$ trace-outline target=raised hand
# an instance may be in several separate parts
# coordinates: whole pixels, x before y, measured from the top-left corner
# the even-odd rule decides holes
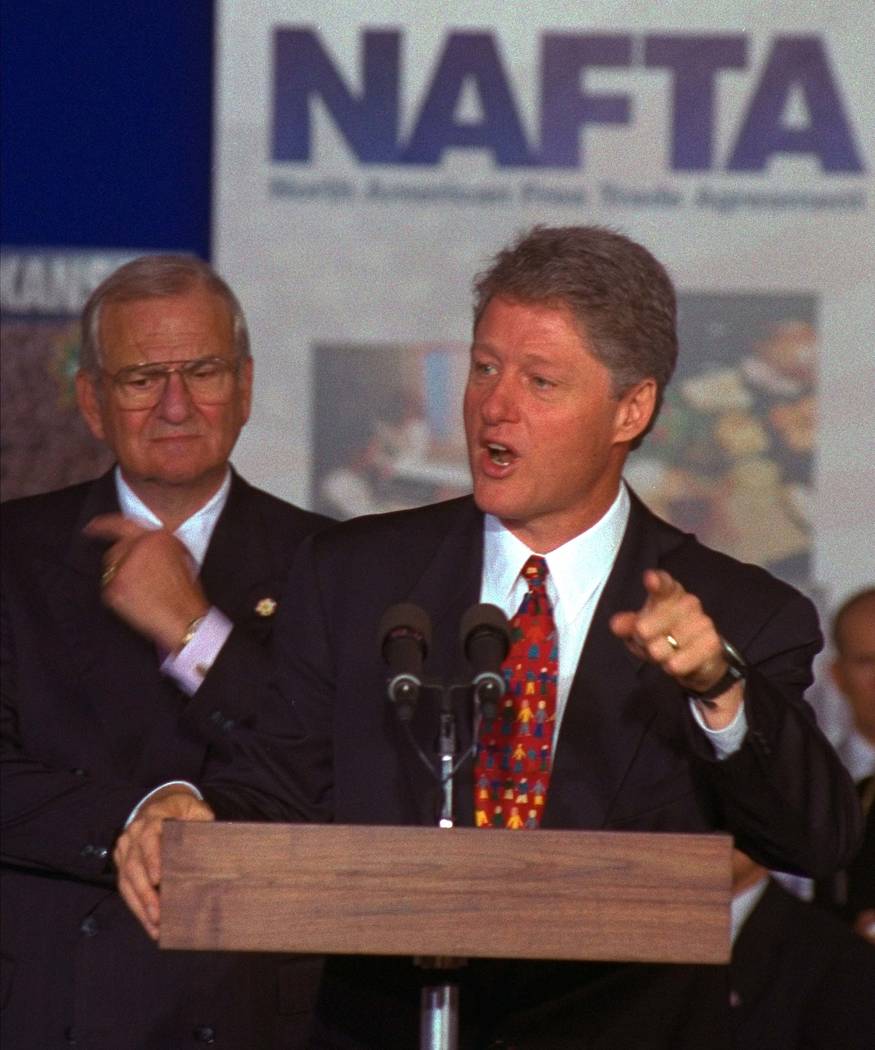
[[[610,627],[635,655],[660,667],[685,689],[694,693],[705,692],[721,680],[728,668],[720,636],[714,623],[704,610],[697,596],[686,591],[682,585],[664,570],[647,570],[642,578],[648,596],[640,610],[616,613],[610,620]],[[743,699],[743,688],[737,682],[702,711],[710,728],[721,728],[733,720]]]
[[[166,529],[149,529],[118,514],[106,514],[92,519],[85,528],[86,535],[111,542],[103,558],[102,594],[104,603],[126,622],[169,652],[178,649],[191,622],[208,611],[209,604],[197,580],[192,560],[184,545]]]

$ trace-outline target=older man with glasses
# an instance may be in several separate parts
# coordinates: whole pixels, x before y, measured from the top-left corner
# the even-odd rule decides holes
[[[228,1047],[293,1047],[301,1039],[319,967],[314,960],[158,952],[115,893],[110,850],[127,817],[146,791],[171,776],[196,779],[226,755],[235,730],[252,720],[283,578],[300,540],[326,521],[251,487],[229,467],[229,456],[250,412],[253,370],[245,319],[233,292],[211,268],[194,258],[165,254],[137,259],[120,268],[98,287],[84,308],[81,365],[76,382],[78,403],[91,432],[116,454],[116,468],[94,482],[4,505],[2,743],[4,1044],[21,1050],[70,1044],[99,1048],[168,1048],[204,1043]],[[222,648],[238,655],[253,685],[220,711],[198,697],[198,684]]]

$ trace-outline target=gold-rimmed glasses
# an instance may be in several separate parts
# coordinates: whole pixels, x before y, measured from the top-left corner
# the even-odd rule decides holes
[[[170,376],[175,373],[179,374],[186,386],[189,395],[196,404],[210,405],[227,403],[233,394],[234,380],[241,364],[239,359],[231,360],[216,356],[180,361],[153,362],[128,366],[113,373],[101,369],[102,373],[110,380],[121,409],[146,409],[155,407],[163,398]]]

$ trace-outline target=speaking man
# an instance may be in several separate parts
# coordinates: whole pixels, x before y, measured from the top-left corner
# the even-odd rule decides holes
[[[513,641],[504,670],[508,688],[494,719],[483,718],[476,741],[471,713],[458,709],[460,752],[476,746],[476,759],[463,765],[455,781],[456,823],[496,829],[535,827],[689,832],[728,829],[740,847],[766,866],[821,873],[841,864],[857,846],[861,819],[852,786],[802,698],[822,636],[809,601],[765,572],[715,552],[652,515],[621,480],[625,459],[652,425],[676,359],[675,296],[664,268],[640,245],[600,227],[536,228],[499,255],[475,285],[474,333],[463,409],[474,496],[415,510],[355,520],[308,540],[290,577],[289,595],[309,614],[301,623],[280,622],[275,633],[275,698],[250,732],[236,735],[234,763],[200,782],[206,801],[174,788],[147,805],[116,848],[122,891],[153,936],[157,934],[160,826],[165,817],[298,819],[310,815],[352,824],[434,824],[437,812],[435,781],[418,760],[386,700],[386,669],[374,635],[384,610],[400,601],[426,609],[434,626],[426,674],[449,683],[471,677],[457,638],[460,618],[477,601],[497,603],[513,621]],[[462,1046],[524,1047],[668,1047],[729,1045],[728,995],[718,967],[705,993],[694,967],[673,968],[669,982],[652,967],[480,961],[461,970]],[[314,1046],[415,1046],[418,1004],[416,972],[403,960],[332,959],[322,990]],[[421,749],[433,750],[437,713],[420,703],[410,727]],[[496,885],[496,922],[515,923],[525,944],[525,915],[505,915]],[[204,694],[218,696],[227,682],[208,674]],[[297,736],[290,723],[290,699],[300,724]]]
[[[317,980],[314,961],[192,953],[160,953],[117,895],[110,851],[127,817],[144,792],[172,776],[198,780],[229,752],[229,741],[254,715],[283,579],[299,542],[324,521],[250,486],[229,467],[229,456],[250,411],[253,371],[245,319],[233,292],[207,265],[191,257],[145,256],[121,267],[95,290],[83,312],[81,368],[75,380],[79,406],[91,432],[116,454],[116,468],[93,482],[4,505],[2,659],[3,1045],[20,1050],[77,1045],[91,1048],[157,1050],[205,1044],[233,1048],[295,1046],[306,1018],[308,993]],[[230,694],[220,708],[197,696],[199,682],[229,634],[244,654],[253,688]]]

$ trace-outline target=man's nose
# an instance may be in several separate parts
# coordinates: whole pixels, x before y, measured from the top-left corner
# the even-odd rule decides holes
[[[480,406],[481,414],[484,421],[491,424],[514,419],[518,413],[518,401],[511,376],[502,376],[496,380],[482,398]]]
[[[191,414],[193,403],[186,383],[179,371],[170,371],[167,377],[166,383],[161,400],[158,406],[158,412],[163,418],[171,422],[183,422]]]

